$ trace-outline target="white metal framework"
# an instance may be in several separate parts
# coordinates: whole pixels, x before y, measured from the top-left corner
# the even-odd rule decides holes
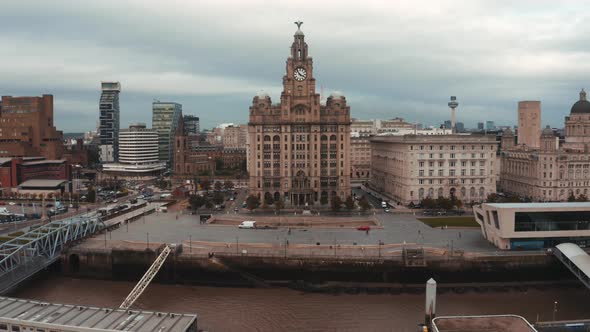
[[[148,286],[151,281],[156,275],[168,256],[171,250],[168,246],[165,246],[160,254],[148,270],[140,280],[122,303],[119,308],[122,309],[126,309],[130,308],[137,299],[141,296],[143,292]]]
[[[562,243],[553,248],[553,254],[588,288],[590,288],[590,255],[577,245],[573,243]]]
[[[5,291],[57,260],[64,246],[69,242],[84,238],[104,228],[104,223],[97,217],[93,216],[91,217],[76,217],[64,220],[54,221],[39,227],[30,230],[30,231],[0,244],[0,293]]]

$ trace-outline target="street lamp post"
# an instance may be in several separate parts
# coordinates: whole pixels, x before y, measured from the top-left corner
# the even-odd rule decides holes
[[[236,254],[239,254],[239,238],[240,237],[236,236]]]
[[[189,253],[192,253],[192,235],[189,235]]]
[[[553,321],[557,320],[556,319],[557,309],[558,301],[554,301],[553,317]]]
[[[150,246],[149,243],[149,232],[146,233],[147,244],[147,248],[148,250]]]
[[[381,258],[381,248],[382,242],[383,241],[379,240],[378,245],[378,256],[380,260]]]

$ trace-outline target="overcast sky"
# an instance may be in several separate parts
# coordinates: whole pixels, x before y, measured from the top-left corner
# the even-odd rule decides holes
[[[315,78],[326,94],[334,90],[342,91],[347,97],[353,118],[404,118],[409,121],[435,125],[451,116],[446,105],[451,94],[459,100],[458,119],[470,127],[479,121],[493,120],[500,125],[516,124],[517,100],[542,100],[542,125],[561,126],[582,87],[590,88],[590,66],[589,1],[518,0],[504,1],[390,1],[348,1],[162,0],[72,0],[0,0],[0,95],[55,95],[55,126],[66,132],[86,131],[96,128],[101,79],[121,81],[121,128],[135,121],[151,123],[151,102],[155,99],[183,103],[183,113],[198,115],[204,128],[223,122],[246,123],[253,95],[263,89],[278,103],[286,60],[296,27],[293,22],[300,19],[314,64]]]

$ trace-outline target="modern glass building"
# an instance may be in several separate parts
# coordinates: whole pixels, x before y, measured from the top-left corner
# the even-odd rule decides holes
[[[489,241],[501,249],[531,249],[552,248],[558,244],[567,242],[574,243],[582,247],[590,247],[590,202],[569,202],[567,203],[485,203],[480,206],[474,206],[475,217],[481,228],[483,236]]]
[[[200,133],[200,122],[199,117],[192,115],[184,115],[183,118],[185,131],[187,135],[196,135]]]
[[[182,105],[174,102],[164,102],[156,101],[152,103],[152,129],[158,133],[158,150],[159,160],[167,163],[168,167],[172,166],[173,160],[172,146],[174,142],[174,138],[179,121],[182,116]]]
[[[119,82],[101,82],[101,89],[102,91],[99,104],[99,109],[100,113],[99,120],[100,121],[99,126],[100,153],[101,163],[118,161],[118,142],[120,121],[119,98],[119,94],[121,90],[121,86]]]

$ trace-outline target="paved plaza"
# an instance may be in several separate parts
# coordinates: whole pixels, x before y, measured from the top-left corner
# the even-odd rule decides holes
[[[407,214],[390,214],[379,212],[375,215],[382,227],[371,229],[368,233],[351,228],[332,228],[306,227],[292,228],[289,233],[289,228],[265,229],[240,229],[234,225],[222,225],[200,224],[198,215],[182,214],[175,212],[150,214],[112,231],[106,236],[108,240],[123,240],[141,242],[151,242],[182,243],[189,240],[205,242],[244,243],[264,243],[279,247],[287,241],[292,245],[300,244],[325,245],[376,245],[381,241],[383,245],[392,245],[415,244],[426,247],[450,248],[472,252],[498,251],[483,238],[479,228],[471,228],[443,229],[430,227],[417,220],[415,215]],[[244,220],[256,220],[254,215],[243,214]]]

